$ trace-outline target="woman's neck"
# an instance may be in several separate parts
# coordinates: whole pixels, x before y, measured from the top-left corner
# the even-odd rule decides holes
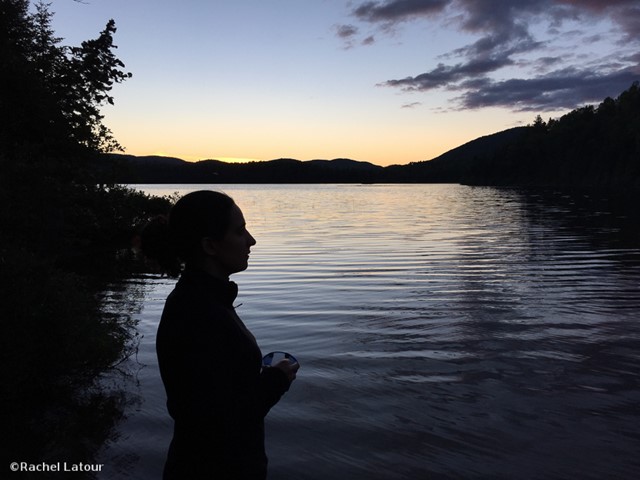
[[[199,263],[192,266],[195,268],[201,270],[215,278],[225,281],[229,281],[229,274],[224,271],[221,267],[214,259],[210,257],[206,257],[202,262],[197,262]]]

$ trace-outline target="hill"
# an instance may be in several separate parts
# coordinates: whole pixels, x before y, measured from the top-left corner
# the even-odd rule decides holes
[[[260,162],[236,163],[228,163],[216,160],[204,160],[196,162],[189,162],[175,158],[150,156],[138,157],[130,155],[108,154],[97,162],[95,168],[97,182],[103,183],[121,183],[125,184],[148,183],[192,184],[219,183],[347,183],[376,182],[381,180],[384,168],[367,162],[362,162],[346,159],[299,161],[294,159],[278,159]]]
[[[533,125],[525,130],[523,135],[474,160],[470,169],[462,175],[461,182],[476,185],[505,185],[592,188],[614,190],[640,190],[640,89],[637,82],[615,99],[607,98],[597,107],[590,105],[572,111],[562,117],[544,122],[539,115]]]
[[[519,141],[525,134],[529,127],[517,127],[478,138],[451,150],[431,160],[411,163],[407,165],[395,165],[387,167],[385,173],[386,180],[392,182],[415,183],[461,183],[478,159],[486,157],[506,145]]]
[[[280,159],[242,163],[228,163],[216,160],[206,160],[191,162],[171,157],[110,154],[104,156],[95,166],[96,178],[101,183],[146,184],[267,183],[375,183],[380,182],[403,183],[460,183],[463,178],[473,167],[473,162],[496,151],[506,144],[519,141],[529,127],[517,127],[473,140],[432,160],[408,164],[383,167],[367,162],[344,159],[299,161],[295,159]]]

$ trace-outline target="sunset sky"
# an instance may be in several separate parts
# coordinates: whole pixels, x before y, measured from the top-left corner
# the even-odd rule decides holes
[[[378,2],[325,0],[82,0],[52,0],[53,28],[66,46],[96,37],[111,17],[116,21],[116,53],[134,77],[114,89],[115,105],[103,108],[107,124],[128,153],[136,155],[160,154],[194,160],[211,158],[267,160],[284,157],[303,160],[344,157],[385,165],[431,159],[468,141],[515,126],[532,123],[536,115],[555,118],[583,104],[597,104],[608,96],[615,97],[640,78],[640,3],[636,0],[395,0]]]

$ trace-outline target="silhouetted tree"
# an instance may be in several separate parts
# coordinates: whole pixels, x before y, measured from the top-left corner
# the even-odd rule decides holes
[[[115,24],[111,19],[97,38],[75,47],[62,46],[51,25],[52,16],[46,3],[38,3],[31,14],[27,0],[0,0],[0,226],[0,378],[2,382],[0,421],[8,448],[0,454],[35,462],[44,460],[47,449],[56,448],[63,457],[87,461],[87,438],[104,439],[105,432],[91,420],[104,417],[105,407],[117,408],[101,395],[100,389],[89,389],[97,375],[123,359],[129,352],[136,334],[128,315],[109,315],[101,309],[98,293],[104,281],[96,272],[113,274],[117,249],[129,248],[135,222],[168,209],[168,201],[155,199],[123,187],[99,188],[80,167],[88,157],[120,147],[104,124],[100,106],[114,102],[110,92],[113,85],[131,76],[121,69],[125,66],[113,55]],[[109,413],[106,428],[114,419]]]
[[[546,130],[547,126],[546,124],[540,115],[537,115],[535,119],[534,118],[533,128],[540,130]]]
[[[79,142],[95,150],[104,151],[123,150],[121,146],[114,138],[111,131],[102,123],[104,117],[100,112],[100,107],[106,103],[113,104],[115,99],[109,94],[114,83],[119,83],[131,77],[131,73],[126,73],[121,70],[125,65],[113,54],[113,49],[117,48],[113,42],[113,35],[116,31],[114,20],[109,20],[105,28],[96,39],[82,42],[81,47],[75,47],[71,49],[71,55],[62,87],[61,106],[63,113],[71,126],[74,138]]]
[[[93,151],[104,151],[123,150],[104,123],[100,108],[106,104],[113,104],[113,98],[110,94],[113,85],[129,78],[131,74],[123,71],[124,65],[114,54],[113,36],[116,31],[115,22],[111,19],[97,38],[83,42],[80,47],[60,46],[61,39],[55,36],[51,23],[53,14],[49,10],[49,5],[41,1],[35,5],[35,13],[29,14],[29,2],[24,0],[0,0],[1,21],[0,53],[4,70],[2,74],[0,98],[1,128],[3,134],[0,138],[5,151],[13,151],[37,144],[55,145],[58,150],[64,140],[69,148],[80,146]]]

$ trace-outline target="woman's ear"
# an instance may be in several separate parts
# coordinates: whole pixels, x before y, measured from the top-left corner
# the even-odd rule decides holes
[[[212,256],[216,256],[218,252],[218,246],[216,241],[209,237],[203,237],[201,241],[201,245],[203,252],[207,255]]]

